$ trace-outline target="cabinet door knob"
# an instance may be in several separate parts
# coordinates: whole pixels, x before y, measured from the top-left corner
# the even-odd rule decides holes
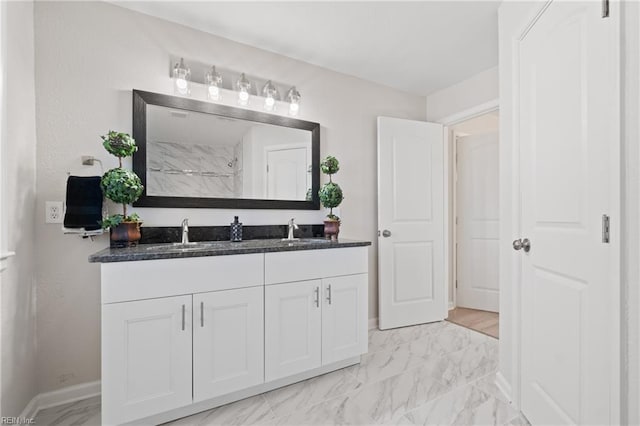
[[[391,231],[387,230],[383,230],[382,235],[383,237],[387,238],[391,236]]]
[[[331,285],[330,283],[327,287],[327,296],[326,300],[327,300],[329,305],[333,304],[332,303],[332,294]]]
[[[200,305],[201,321],[201,327],[204,327],[204,303],[202,300]]]
[[[314,291],[315,295],[315,299],[314,301],[316,305],[316,307],[320,307],[319,298],[319,293],[320,289],[319,286],[317,286]]]

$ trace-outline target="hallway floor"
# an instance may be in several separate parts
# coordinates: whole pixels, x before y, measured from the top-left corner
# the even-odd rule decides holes
[[[372,425],[376,424],[417,425],[438,424],[447,425],[527,425],[526,420],[508,404],[494,383],[498,362],[498,340],[443,320],[443,322],[383,331],[371,330],[369,337],[369,353],[363,356],[361,364],[350,367],[169,423],[169,425]],[[40,411],[36,419],[36,425],[75,425],[98,426],[100,422],[100,398],[96,397]]]
[[[499,338],[499,313],[466,308],[457,307],[449,311],[447,321],[474,330],[492,337]]]

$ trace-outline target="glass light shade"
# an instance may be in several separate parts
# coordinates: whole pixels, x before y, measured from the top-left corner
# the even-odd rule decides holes
[[[207,72],[205,76],[205,80],[207,85],[207,95],[208,99],[217,101],[221,99],[221,94],[222,78],[221,74],[217,72],[215,66],[211,66],[213,67]]]
[[[250,97],[249,92],[251,88],[251,83],[246,77],[243,72],[240,77],[236,82],[236,88],[238,92],[238,103],[243,106],[247,106],[249,102]]]
[[[264,85],[262,90],[262,94],[265,98],[264,107],[265,110],[270,111],[274,110],[275,104],[277,99],[279,99],[279,94],[276,88],[270,80]]]
[[[183,57],[178,64],[177,62],[173,70],[174,87],[174,91],[178,94],[183,95],[190,95],[190,82],[191,72],[189,68],[185,65]]]
[[[286,99],[289,104],[289,115],[294,116],[298,114],[299,110],[299,105],[301,97],[300,93],[297,90],[295,86],[294,86],[289,89],[286,95]]]

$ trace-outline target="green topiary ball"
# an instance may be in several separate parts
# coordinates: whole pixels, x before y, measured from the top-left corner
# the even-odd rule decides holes
[[[338,184],[331,182],[324,184],[319,191],[319,197],[321,202],[324,207],[329,208],[333,208],[338,207],[343,200],[343,194],[342,190]]]
[[[120,158],[132,156],[138,150],[134,139],[126,133],[121,133],[113,131],[109,131],[107,135],[101,136],[104,148],[111,154]]]
[[[106,172],[101,179],[101,187],[105,197],[119,204],[131,204],[138,200],[144,188],[140,179],[134,172],[125,169],[115,168]]]
[[[321,170],[324,174],[328,174],[329,175],[337,173],[339,170],[339,163],[337,159],[335,157],[331,156],[327,156],[320,164]]]

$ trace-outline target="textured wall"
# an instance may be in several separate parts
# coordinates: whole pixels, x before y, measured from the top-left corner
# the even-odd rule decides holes
[[[0,410],[3,416],[18,416],[37,393],[34,249],[34,236],[36,176],[36,135],[33,34],[33,2],[2,2],[2,54],[4,80],[7,84],[1,108],[3,113],[2,128],[2,223],[0,229],[2,236],[1,250],[16,251],[16,256],[6,261],[7,269],[1,273],[1,378],[1,401]]]
[[[38,212],[43,211],[45,200],[62,200],[66,171],[83,172],[80,155],[93,155],[102,159],[106,168],[113,167],[117,161],[102,150],[98,136],[109,130],[131,131],[131,89],[170,93],[171,87],[168,75],[170,55],[181,55],[189,59],[297,85],[303,96],[300,118],[321,123],[321,155],[334,154],[341,162],[341,170],[334,178],[344,189],[346,197],[341,209],[344,237],[372,240],[374,244],[370,250],[370,317],[377,317],[377,263],[376,116],[383,115],[421,120],[425,118],[425,98],[411,95],[167,22],[129,11],[110,4],[87,2],[37,2],[36,7],[36,76],[38,148]],[[100,375],[100,312],[99,267],[86,262],[87,255],[108,245],[105,237],[93,242],[61,234],[59,226],[46,225],[39,219],[36,224],[38,259],[38,330],[40,391],[47,391],[69,385],[98,379]],[[183,217],[189,217],[193,225],[227,225],[238,212],[244,224],[284,224],[288,218],[296,217],[299,223],[320,222],[324,213],[315,211],[257,211],[158,209],[137,209],[148,225],[178,225]]]

